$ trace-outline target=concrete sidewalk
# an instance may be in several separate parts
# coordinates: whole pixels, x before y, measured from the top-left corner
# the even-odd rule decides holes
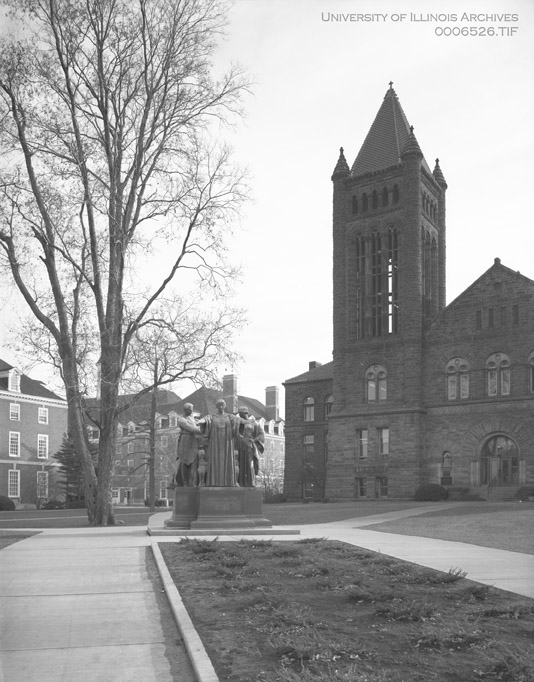
[[[138,679],[144,682],[194,682],[195,675],[173,619],[156,569],[146,549],[150,542],[144,527],[115,527],[106,529],[77,529],[49,530],[9,546],[0,552],[0,681],[5,682],[130,682]]]
[[[145,527],[118,527],[113,528],[49,530],[0,550],[0,682],[129,682],[136,679],[151,682],[216,682],[216,676],[165,566],[158,548],[158,542],[179,542],[181,538],[148,536]],[[457,568],[466,571],[469,579],[534,598],[534,556],[458,543],[372,531],[373,524],[427,512],[429,508],[417,508],[333,523],[299,526],[300,535],[273,535],[275,541],[296,541],[300,538],[322,537],[341,541],[442,571]],[[172,512],[162,512],[150,518],[151,527],[160,527]],[[146,549],[151,544],[163,581],[162,585]],[[221,540],[239,540],[254,536],[220,536]],[[170,615],[167,598],[175,615],[181,635]]]

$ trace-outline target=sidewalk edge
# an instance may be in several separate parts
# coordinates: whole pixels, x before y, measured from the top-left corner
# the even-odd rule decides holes
[[[157,540],[151,538],[151,548],[161,578],[178,628],[181,634],[198,682],[220,682],[215,670],[200,638],[183,603],[180,595],[166,565],[160,550]]]

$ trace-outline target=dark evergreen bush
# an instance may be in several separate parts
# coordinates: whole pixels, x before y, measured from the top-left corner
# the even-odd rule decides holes
[[[415,491],[415,501],[438,501],[448,499],[448,490],[439,484],[429,483],[421,486]]]
[[[14,511],[16,507],[15,508],[15,504],[12,499],[9,498],[4,496],[0,496],[0,511]]]

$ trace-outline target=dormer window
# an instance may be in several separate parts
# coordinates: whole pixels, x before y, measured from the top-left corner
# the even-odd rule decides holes
[[[8,390],[14,392],[20,393],[20,382],[21,374],[17,369],[13,369],[9,372],[8,383]]]

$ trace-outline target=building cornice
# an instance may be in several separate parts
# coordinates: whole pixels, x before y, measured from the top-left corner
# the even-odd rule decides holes
[[[11,402],[36,404],[66,408],[68,407],[67,402],[63,400],[29,395],[20,393],[15,393],[11,391],[0,390],[0,400],[8,400]]]

